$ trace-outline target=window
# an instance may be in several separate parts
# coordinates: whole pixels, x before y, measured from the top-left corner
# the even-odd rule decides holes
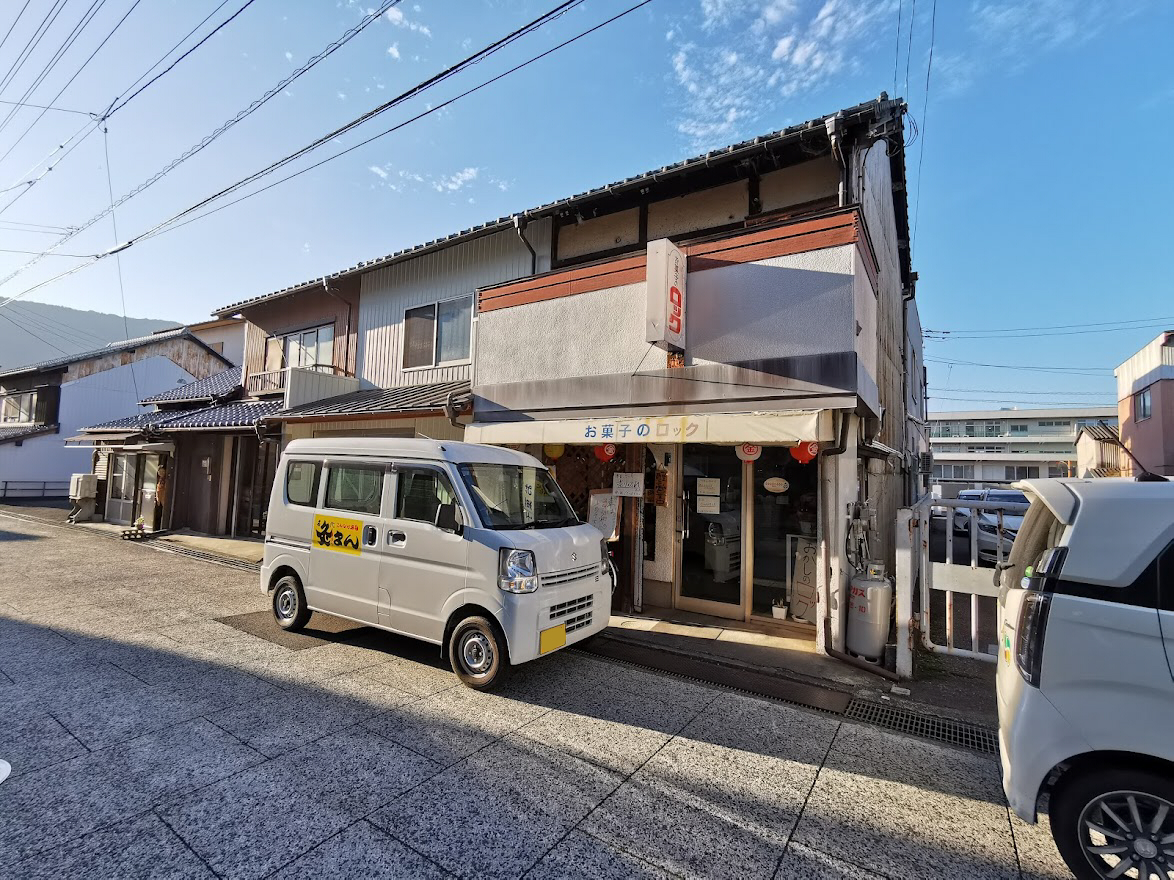
[[[547,469],[501,464],[461,464],[460,472],[484,525],[494,529],[557,528],[577,523],[577,516]]]
[[[1070,420],[1042,420],[1037,423],[1039,427],[1053,427],[1066,428],[1071,427],[1072,424]]]
[[[1025,424],[1010,424],[1009,433],[1015,435],[1026,435],[1028,432],[1028,426]]]
[[[1140,421],[1148,419],[1152,416],[1152,406],[1151,389],[1147,388],[1134,395],[1134,421]]]
[[[269,337],[266,342],[265,363],[265,372],[275,371],[287,367],[318,368],[333,369],[334,357],[334,324],[328,324],[293,333]]]
[[[450,483],[443,473],[433,469],[415,468],[401,468],[398,473],[396,512],[397,518],[430,523],[435,524],[437,510],[440,504],[455,503],[456,498]]]
[[[1069,470],[1067,466],[1063,465],[1048,465],[1048,478],[1060,478],[1069,476]]]
[[[320,471],[320,464],[316,462],[300,461],[291,461],[288,467],[286,478],[286,496],[289,503],[299,505],[316,505]]]
[[[331,466],[329,474],[325,506],[330,508],[372,515],[376,515],[380,513],[383,473],[381,468],[374,466]]]
[[[26,392],[8,395],[0,399],[0,421],[7,423],[12,422],[33,422],[36,406],[36,392]]]
[[[1009,481],[1013,480],[1034,479],[1039,477],[1039,466],[1005,466],[1005,479]]]
[[[458,298],[407,310],[404,322],[404,355],[403,364],[404,368],[429,367],[447,363],[468,361],[470,354],[473,297],[470,295]]]
[[[974,465],[948,464],[945,465],[935,465],[933,471],[933,477],[937,479],[952,480],[974,480]]]

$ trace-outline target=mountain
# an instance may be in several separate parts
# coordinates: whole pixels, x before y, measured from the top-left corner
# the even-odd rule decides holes
[[[161,329],[180,326],[182,322],[164,319],[128,318],[125,324],[121,315],[79,310],[61,306],[21,300],[11,303],[0,310],[0,369],[7,369],[54,359],[63,355],[81,353],[100,348],[108,343],[150,334]]]

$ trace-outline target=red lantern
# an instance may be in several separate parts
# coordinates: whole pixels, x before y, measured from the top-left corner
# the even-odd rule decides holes
[[[819,451],[819,446],[818,442],[813,441],[806,442],[790,448],[790,453],[793,458],[803,464],[807,464],[815,458]]]
[[[616,448],[614,444],[610,444],[599,445],[594,447],[594,452],[596,456],[600,461],[605,462],[611,461],[615,456],[616,452]]]

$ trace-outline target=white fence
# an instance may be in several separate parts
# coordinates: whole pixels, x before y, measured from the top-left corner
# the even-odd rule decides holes
[[[996,565],[1006,560],[1015,533],[1004,518],[1023,515],[1028,505],[1001,501],[974,501],[954,499],[937,499],[927,496],[912,507],[898,510],[896,591],[897,673],[906,678],[913,676],[914,639],[919,637],[926,650],[994,662],[998,654]],[[980,521],[977,511],[991,513]],[[955,535],[955,528],[962,528],[962,535]]]
[[[0,498],[6,499],[13,498],[55,498],[68,497],[69,491],[69,480],[63,481],[34,481],[2,480],[0,484]]]

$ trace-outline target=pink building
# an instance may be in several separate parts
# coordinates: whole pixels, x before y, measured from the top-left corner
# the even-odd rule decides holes
[[[1169,476],[1174,475],[1174,331],[1165,331],[1115,369],[1121,438],[1131,453],[1145,468],[1154,473]],[[1138,467],[1132,465],[1135,476]]]

